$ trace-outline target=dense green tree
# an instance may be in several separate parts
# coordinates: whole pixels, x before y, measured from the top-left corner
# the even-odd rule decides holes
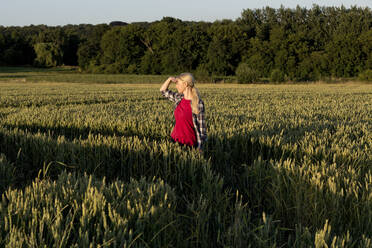
[[[236,72],[237,79],[239,83],[252,83],[258,81],[259,77],[259,75],[257,71],[249,66],[248,64],[244,63],[240,63],[237,68],[235,74]]]
[[[5,63],[4,62],[3,56],[5,49],[5,39],[4,35],[1,32],[0,30],[0,66]]]
[[[52,67],[56,66],[61,65],[63,57],[63,54],[59,44],[48,42],[50,43],[38,43],[34,45],[35,51],[37,56],[35,60],[35,64],[36,66],[45,67]]]
[[[149,28],[146,33],[146,37],[152,45],[152,55],[154,59],[160,63],[160,72],[167,74],[179,72],[183,66],[182,66],[184,57],[182,55],[183,46],[182,42],[186,24],[181,21],[181,20],[170,17],[164,17],[161,21],[153,23]]]
[[[82,71],[115,73],[173,74],[185,71],[192,71],[207,79],[210,75],[234,75],[239,64],[244,63],[261,77],[270,78],[274,70],[279,71],[290,80],[317,80],[323,77],[354,77],[367,70],[372,68],[372,12],[370,8],[350,7],[323,7],[315,5],[310,9],[298,7],[293,9],[282,7],[276,9],[268,7],[260,9],[245,9],[236,21],[228,20],[209,22],[189,22],[166,16],[161,21],[131,23],[113,22],[109,25],[105,24],[92,25],[88,24],[49,27],[45,25],[22,27],[0,27],[0,65],[49,64],[79,65]],[[50,55],[55,57],[61,54],[62,58],[54,61],[45,59]],[[36,46],[39,50],[35,55]]]
[[[236,68],[242,59],[242,53],[247,49],[248,45],[248,37],[247,35],[240,26],[233,22],[228,20],[220,22],[215,22],[210,28],[209,33],[212,38],[208,48],[207,57],[207,65],[210,71],[216,74],[221,75],[229,75],[233,74]]]
[[[361,47],[362,57],[362,61],[364,61],[363,69],[372,69],[372,29],[370,29],[370,30],[361,34],[358,41]]]
[[[32,63],[34,55],[33,53],[33,49],[30,45],[28,39],[23,34],[23,29],[19,27],[12,27],[8,28],[0,28],[0,52],[1,50],[0,59],[0,64],[11,65],[22,65]]]
[[[262,41],[258,38],[254,38],[250,39],[250,44],[251,48],[244,58],[244,62],[248,64],[248,66],[258,72],[258,73],[261,77],[265,77],[268,76],[274,65],[274,51],[272,51],[270,44],[268,41]]]
[[[101,41],[101,48],[103,52],[101,60],[103,64],[117,64],[121,72],[137,73],[138,69],[134,69],[140,64],[142,56],[143,56],[146,50],[145,46],[141,41],[141,35],[144,31],[142,27],[138,25],[129,25],[122,27],[115,27],[105,33]],[[130,68],[130,71],[127,69]]]
[[[94,66],[98,66],[100,63],[100,59],[102,55],[101,47],[100,46],[102,37],[109,28],[107,24],[101,24],[93,26],[94,25],[79,26],[79,31],[76,32],[80,35],[80,43],[77,52],[77,60],[78,64],[83,70],[87,70],[91,64],[94,68]]]
[[[362,56],[362,47],[358,39],[354,35],[350,34],[335,35],[332,41],[328,43],[325,50],[328,55],[329,61],[331,65],[330,70],[332,74],[337,77],[352,77],[357,75],[363,69]]]
[[[8,65],[14,65],[21,64],[22,53],[14,47],[10,47],[6,49],[5,49],[3,53],[2,54],[2,58],[5,64]]]

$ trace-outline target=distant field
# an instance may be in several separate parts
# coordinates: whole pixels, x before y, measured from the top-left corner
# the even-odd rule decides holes
[[[78,67],[65,66],[63,67],[51,68],[19,67],[0,67],[0,81],[10,81],[33,82],[59,82],[82,83],[118,84],[123,83],[131,84],[154,83],[156,84],[165,80],[169,76],[174,76],[172,75],[148,75],[126,74],[92,74],[79,72]],[[196,75],[196,81],[204,83],[222,83],[233,84],[237,83],[237,78],[234,76],[220,76],[212,75],[214,76],[199,78]],[[336,83],[347,83],[349,82],[363,84],[368,84],[368,82],[360,82],[355,78],[328,78],[315,83],[325,83],[329,84]],[[268,78],[261,78],[257,84],[266,84],[270,83]],[[314,83],[315,82],[288,82],[292,84]]]
[[[77,67],[67,67],[60,67],[47,69],[31,67],[0,67],[0,81],[9,81],[32,82],[58,82],[81,83],[117,84],[124,83],[128,84],[158,83],[166,80],[167,77],[172,75],[147,75],[125,74],[98,74],[80,73]],[[235,76],[212,76],[208,82],[211,81],[220,83],[225,82],[231,83],[232,82],[236,82]]]
[[[35,82],[58,82],[81,83],[96,83],[105,84],[128,83],[158,83],[165,80],[168,76],[160,75],[145,75],[111,74],[91,74],[79,73],[76,68],[72,67],[46,69],[21,67],[0,67],[0,81],[12,81]]]
[[[167,140],[173,125],[172,104],[161,97],[158,89],[167,76],[89,75],[66,71],[14,72],[3,70],[0,75],[0,192],[2,199],[0,206],[0,246],[19,247],[23,246],[104,247],[327,247],[372,247],[372,85],[355,83],[337,84],[262,85],[215,84],[200,84],[199,88],[206,107],[208,141],[202,154],[192,149],[183,149]]]

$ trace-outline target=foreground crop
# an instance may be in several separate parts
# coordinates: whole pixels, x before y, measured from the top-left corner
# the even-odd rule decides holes
[[[367,85],[349,84],[343,85],[241,86],[232,85],[226,86],[204,85],[200,88],[207,112],[208,142],[202,155],[195,150],[182,148],[167,141],[172,127],[172,105],[161,97],[156,85],[100,85],[49,83],[0,83],[0,188],[2,195],[0,210],[0,245],[9,247],[38,246],[86,247],[90,246],[113,247],[225,247],[266,247],[270,246],[321,247],[325,245],[364,247],[371,246],[372,214],[372,87]]]

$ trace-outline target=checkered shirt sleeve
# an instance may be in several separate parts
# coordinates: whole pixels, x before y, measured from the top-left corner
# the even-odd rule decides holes
[[[162,95],[171,101],[177,104],[178,103],[182,100],[183,96],[183,94],[177,93],[170,90],[163,90],[165,91],[161,91]]]
[[[193,119],[194,125],[196,132],[197,142],[197,146],[199,149],[203,149],[204,142],[207,140],[206,126],[205,119],[205,112],[204,103],[200,98],[199,100],[198,107],[200,112],[198,113],[200,114],[193,114]]]

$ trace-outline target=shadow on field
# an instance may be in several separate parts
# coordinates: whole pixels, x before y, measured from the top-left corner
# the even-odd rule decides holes
[[[14,67],[0,66],[0,73],[20,73],[41,72],[49,72],[47,73],[54,72],[66,72],[77,71],[77,69],[72,67],[73,68],[54,67],[56,68],[46,68],[28,67]]]
[[[151,145],[137,146],[129,144],[119,145],[109,144],[102,141],[96,143],[87,141],[76,143],[72,142],[76,134],[80,136],[95,132],[103,135],[102,131],[88,129],[84,130],[78,129],[63,130],[38,127],[22,127],[31,132],[0,128],[0,153],[4,153],[9,161],[14,164],[15,169],[13,185],[21,188],[30,183],[47,164],[52,163],[47,172],[50,178],[54,179],[64,170],[93,174],[99,178],[106,177],[108,181],[118,179],[127,182],[132,178],[138,179],[144,176],[148,178],[161,178],[175,189],[178,196],[183,197],[191,201],[197,199],[200,195],[211,196],[216,194],[216,183],[219,174],[223,179],[224,189],[234,193],[238,190],[243,197],[243,201],[253,212],[252,217],[260,219],[263,211],[280,220],[279,226],[283,228],[283,236],[293,233],[298,224],[318,229],[323,227],[325,219],[329,219],[335,233],[341,233],[348,229],[354,237],[360,237],[372,228],[368,218],[358,218],[358,216],[365,216],[364,211],[368,207],[369,201],[362,202],[353,195],[343,196],[333,193],[327,188],[320,189],[308,181],[295,171],[275,168],[268,160],[277,161],[289,158],[295,158],[300,161],[302,152],[294,153],[273,144],[264,144],[257,139],[253,139],[248,135],[237,135],[226,139],[216,136],[210,136],[204,152],[205,158],[210,158],[212,162],[210,168],[206,159],[199,155],[194,150],[181,150],[176,144],[167,144],[167,150],[162,150],[161,145],[157,145],[156,149]],[[186,210],[185,202],[178,205],[178,212],[183,214]],[[58,135],[66,135],[67,140],[57,140]],[[119,132],[108,132],[104,134],[122,136]],[[213,229],[217,224],[211,222],[211,234],[214,239]],[[210,199],[212,205],[217,204],[220,199]],[[43,135],[37,132],[53,133],[53,135]],[[154,137],[153,141],[165,141]],[[62,162],[65,166],[56,162]],[[29,130],[34,128],[33,133]],[[217,213],[223,215],[227,213]]]
[[[206,146],[207,156],[211,157],[212,161],[221,164],[221,166],[226,167],[244,164],[252,164],[253,161],[259,157],[264,160],[270,160],[268,159],[279,160],[284,158],[301,159],[305,152],[299,150],[294,153],[292,148],[289,149],[277,144],[275,140],[270,140],[270,137],[278,135],[283,131],[283,137],[290,137],[289,140],[281,143],[287,143],[296,144],[304,138],[307,132],[317,131],[315,133],[321,133],[325,130],[329,130],[330,135],[335,132],[335,126],[327,124],[328,125],[312,125],[304,127],[294,128],[287,128],[267,130],[257,130],[247,133],[241,133],[226,137],[209,135]],[[259,139],[265,137],[266,139],[265,144]],[[315,158],[319,160],[323,158]]]
[[[198,219],[198,212],[193,212],[193,208],[209,206],[222,200],[214,199],[223,194],[220,186],[221,179],[213,173],[208,162],[199,154],[195,150],[189,149],[182,150],[178,145],[169,143],[145,144],[130,144],[134,139],[128,138],[128,144],[110,143],[100,139],[93,141],[84,140],[79,143],[66,140],[58,140],[54,137],[38,133],[25,132],[21,130],[10,130],[0,127],[0,153],[4,154],[9,162],[14,165],[15,170],[3,176],[14,177],[10,185],[1,185],[0,189],[8,186],[23,188],[30,184],[37,176],[40,170],[44,173],[49,164],[47,172],[47,177],[53,180],[57,178],[60,173],[65,170],[74,172],[92,174],[99,178],[105,177],[107,182],[118,179],[124,182],[129,182],[131,178],[138,179],[145,177],[150,180],[155,177],[162,179],[173,188],[178,197],[177,210],[184,225],[180,230],[184,236],[188,238],[191,247],[198,247],[201,238],[205,239],[204,243],[209,242],[217,247],[214,236],[217,225],[214,214],[210,217],[211,221],[202,224],[208,228],[202,228],[203,232],[200,237],[193,236]],[[204,202],[197,202],[201,198]],[[2,202],[7,202],[5,197]],[[0,162],[0,174],[2,168]],[[195,199],[197,201],[190,206]],[[215,207],[212,211],[217,211]],[[203,211],[195,209],[195,211]]]
[[[362,171],[362,173],[367,173],[371,170],[366,165],[372,165],[372,161],[365,158],[360,157],[356,159],[345,154],[338,154],[335,162],[334,154],[331,150],[331,144],[323,150],[309,152],[304,150],[301,142],[305,136],[312,132],[316,134],[321,134],[325,131],[331,136],[336,132],[337,120],[335,117],[330,123],[324,124],[315,124],[302,127],[265,130],[257,130],[247,133],[242,133],[227,137],[219,136],[209,135],[207,141],[204,155],[211,159],[214,169],[228,180],[233,185],[246,165],[251,165],[256,159],[280,161],[288,159],[295,160],[300,166],[304,156],[306,156],[314,163],[324,160],[328,165],[336,162],[339,169],[351,164]],[[279,145],[275,139],[270,140],[270,138],[280,134],[283,131],[282,138],[287,140],[282,140]],[[292,146],[286,144],[296,144]],[[352,137],[358,139],[361,137]]]
[[[267,130],[263,131],[257,130],[250,133],[243,133],[228,137],[218,136],[209,136],[203,152],[204,157],[211,160],[213,170],[217,172],[225,178],[225,182],[229,182],[229,185],[234,185],[237,181],[245,165],[251,165],[256,159],[280,161],[288,158],[300,162],[303,156],[308,154],[299,148],[294,150],[290,147],[285,148],[270,141],[263,143],[259,138],[263,136],[268,137],[268,134],[278,134],[278,130]],[[104,137],[122,137],[131,138],[136,137],[140,140],[145,140],[151,144],[153,142],[160,143],[165,142],[168,138],[155,135],[146,135],[134,129],[128,129],[121,131],[116,129],[84,127],[73,127],[59,126],[49,127],[37,125],[11,124],[4,124],[3,128],[9,129],[10,133],[13,129],[24,131],[32,139],[33,135],[40,135],[45,134],[51,142],[56,141],[61,135],[72,146],[77,146],[72,142],[75,140],[86,140],[91,136],[100,135]],[[301,130],[297,129],[285,129],[284,133],[291,133],[295,134],[296,140],[291,140],[292,143],[296,143],[304,137],[306,132],[315,130],[320,133],[325,129],[331,130],[331,134],[334,131],[330,125],[317,126],[313,125]],[[331,163],[334,156],[329,156],[319,153],[311,158],[314,162],[324,160]],[[57,152],[50,156],[48,161],[60,161],[68,164],[75,161],[54,159],[58,154]],[[345,156],[341,160],[347,163],[354,162]],[[34,164],[38,169],[43,162],[48,160],[38,159],[39,165]],[[18,152],[18,149],[11,149]],[[113,164],[118,164],[114,160]],[[125,151],[130,153],[131,151]]]
[[[16,102],[2,103],[0,103],[1,108],[2,107],[39,107],[51,105],[54,107],[67,106],[72,105],[86,105],[103,104],[107,104],[109,103],[122,101],[122,99],[89,99],[81,101],[81,100],[66,102],[55,102],[52,100],[49,102],[35,102],[28,101],[27,97],[25,100],[20,100]]]
[[[0,147],[0,153],[4,153],[10,161],[14,162],[19,171],[17,175],[17,184],[21,186],[27,181],[33,180],[37,175],[38,171],[43,168],[43,163],[47,163],[54,161],[62,162],[67,165],[75,166],[80,171],[104,176],[109,179],[116,178],[126,181],[131,177],[147,175],[152,176],[156,175],[165,178],[161,168],[166,164],[169,166],[170,161],[174,166],[178,164],[193,164],[193,158],[182,157],[174,155],[167,155],[163,152],[153,152],[152,142],[160,144],[168,141],[162,137],[144,135],[136,130],[127,130],[123,132],[118,130],[104,129],[96,129],[88,127],[48,127],[37,125],[8,125],[3,125]],[[284,151],[281,147],[271,146],[263,144],[256,139],[252,141],[251,136],[242,134],[231,137],[227,139],[219,136],[209,136],[201,162],[210,159],[214,171],[224,177],[226,187],[235,188],[239,183],[239,175],[245,171],[245,165],[250,165],[259,157],[264,160],[272,159],[277,160],[284,157],[291,157],[296,156],[288,151]],[[145,138],[149,143],[144,151],[128,147],[116,148],[106,145],[91,145],[88,139],[90,135],[95,136],[124,137],[128,138],[128,143],[134,136],[143,142]],[[56,176],[61,169],[66,169],[61,165],[54,164],[49,173]],[[140,170],[135,173],[130,170],[137,166]],[[154,162],[156,166],[156,174],[152,169]],[[62,135],[64,141],[58,141]]]
[[[91,135],[113,136],[118,137],[132,137],[137,136],[140,140],[145,138],[151,142],[160,142],[164,140],[160,137],[155,136],[145,135],[134,130],[128,129],[123,132],[116,129],[115,130],[103,128],[98,129],[90,127],[76,127],[56,126],[50,127],[42,126],[34,124],[30,125],[24,124],[19,124],[15,125],[11,124],[4,124],[3,127],[9,129],[16,129],[26,131],[33,134],[44,133],[56,139],[60,136],[64,136],[65,140],[72,141],[75,139],[87,139]]]
[[[64,170],[81,173],[93,174],[98,178],[106,177],[107,181],[118,180],[129,182],[131,178],[138,179],[145,177],[150,179],[154,177],[162,179],[173,187],[192,195],[202,191],[203,180],[210,180],[214,177],[209,168],[209,164],[202,156],[191,149],[182,150],[177,144],[167,143],[168,150],[163,150],[159,141],[155,150],[151,143],[143,144],[129,137],[127,143],[120,144],[118,139],[116,144],[108,143],[99,138],[92,141],[86,140],[74,142],[60,139],[39,133],[25,132],[21,130],[8,130],[0,127],[0,153],[4,154],[9,162],[15,166],[14,174],[8,176],[14,177],[11,185],[19,188],[23,188],[28,185],[37,177],[40,170],[47,171],[48,177],[54,180]],[[131,144],[133,140],[137,144]]]
[[[57,102],[56,103],[54,99],[47,101],[31,101],[27,98],[13,102],[0,103],[0,107],[39,107],[51,105],[54,107],[67,106],[72,105],[70,106],[79,105],[86,105],[86,106],[90,105],[99,104],[120,103],[124,102],[134,103],[134,104],[146,99],[138,99],[134,101],[130,99],[126,99],[125,97],[120,97],[120,98],[98,99],[92,99],[78,100],[66,102],[67,101],[61,102]],[[51,96],[51,94],[48,95]],[[23,95],[26,96],[28,95]]]
[[[362,199],[354,194],[346,194],[334,193],[327,183],[328,175],[324,175],[323,187],[313,184],[300,168],[303,167],[304,156],[310,157],[311,162],[315,165],[325,160],[328,165],[334,163],[332,154],[308,154],[300,148],[294,151],[289,147],[283,147],[272,142],[262,143],[256,133],[254,137],[249,134],[235,135],[225,139],[218,136],[209,136],[204,156],[211,158],[212,169],[223,177],[225,189],[229,189],[233,192],[239,192],[244,202],[248,204],[254,218],[260,218],[263,212],[272,215],[274,219],[280,220],[280,225],[286,229],[283,233],[292,234],[298,224],[318,229],[322,229],[327,218],[332,226],[332,231],[339,235],[345,235],[347,230],[355,237],[361,238],[363,234],[368,236],[368,230],[372,230],[372,225],[369,221],[372,217],[372,212],[366,211],[372,203],[370,199]],[[338,155],[337,170],[343,170],[345,165],[359,165],[354,167],[361,175],[368,175],[372,168],[363,165],[372,164],[372,160],[355,161],[347,156]],[[276,163],[283,164],[285,160],[292,161],[294,169],[283,166],[277,167],[272,165]],[[309,127],[315,130],[328,129],[329,125]],[[262,132],[261,136],[267,136],[266,132]]]
[[[32,180],[36,177],[39,170],[43,169],[43,165],[53,162],[53,166],[49,170],[51,177],[57,176],[61,169],[70,169],[91,174],[96,174],[97,177],[105,177],[109,180],[116,179],[127,181],[132,177],[150,176],[148,177],[158,176],[165,179],[166,177],[161,168],[165,168],[170,170],[168,174],[172,174],[178,165],[207,164],[206,160],[192,149],[187,148],[183,148],[175,144],[170,143],[168,138],[153,136],[149,136],[129,129],[123,132],[118,130],[98,129],[87,127],[80,128],[63,126],[50,128],[38,125],[11,125],[7,124],[0,127],[0,153],[4,153],[8,159],[16,165],[20,173],[16,175],[19,179],[17,181],[19,186],[23,186],[24,182]],[[98,135],[103,138],[109,137],[114,140],[124,138],[129,141],[127,144],[123,144],[118,147],[111,146],[110,144],[94,144],[95,137],[93,141],[89,140],[89,136],[94,137]],[[158,146],[163,143],[167,143],[171,150],[169,151],[162,151]],[[136,138],[138,142],[144,142],[135,146],[130,143],[135,141]],[[152,151],[156,143],[157,145],[157,152]],[[66,167],[55,162],[61,162],[67,165]],[[155,171],[151,166],[156,165]],[[185,153],[179,153],[182,149]],[[192,154],[197,155],[192,158]],[[139,171],[134,170],[136,167]]]
[[[1,75],[0,73],[0,79],[6,78],[7,79],[13,79],[24,78],[27,76],[25,75],[17,75],[19,74],[15,75],[8,75],[10,74],[6,75]]]

